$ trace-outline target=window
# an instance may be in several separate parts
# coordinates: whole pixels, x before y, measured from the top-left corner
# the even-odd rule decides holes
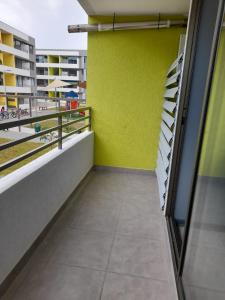
[[[48,75],[48,69],[46,68],[39,68],[38,66],[37,71],[37,75]]]
[[[15,39],[14,42],[14,48],[19,49],[17,50],[21,50],[21,41]]]
[[[77,64],[77,57],[68,57],[68,64]]]
[[[36,62],[39,63],[47,63],[48,61],[47,60],[47,56],[41,55],[37,55],[36,58]]]
[[[4,85],[3,74],[4,73],[0,73],[0,84],[1,86]]]
[[[206,123],[204,127],[203,140],[200,153],[200,158],[195,186],[194,199],[193,201],[194,205],[192,213],[186,259],[184,264],[183,281],[185,291],[187,296],[187,300],[191,300],[200,299],[225,299],[225,290],[224,286],[225,270],[224,264],[225,242],[225,90],[224,86],[225,76],[225,31],[223,28],[221,35],[218,54],[213,76],[213,80],[207,113]]]
[[[46,87],[48,84],[48,80],[41,79],[37,79],[37,86],[42,87]]]

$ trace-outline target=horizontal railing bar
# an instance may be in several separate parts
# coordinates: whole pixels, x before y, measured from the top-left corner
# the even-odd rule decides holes
[[[0,145],[0,151],[4,150],[11,147],[15,146],[24,142],[26,142],[35,138],[42,136],[51,132],[54,131],[58,130],[60,127],[60,126],[56,126],[45,130],[38,132],[40,133],[33,134],[29,136],[16,140]],[[65,127],[75,123],[77,123],[86,119],[89,119],[89,116],[85,117],[83,117],[79,119],[69,122],[66,123],[61,126],[63,127]]]
[[[62,139],[64,139],[80,131],[81,130],[85,129],[85,128],[89,127],[89,125],[85,125],[85,126],[79,128],[63,136]]]
[[[85,108],[80,108],[72,110],[70,110],[62,112],[54,113],[41,116],[32,117],[24,119],[14,120],[16,121],[11,121],[0,124],[0,130],[2,130],[10,128],[24,125],[37,122],[46,120],[56,118],[60,116],[65,116],[65,115],[89,110],[90,112],[91,107],[83,107]]]
[[[55,140],[48,143],[35,149],[28,152],[18,157],[0,165],[0,172],[26,159],[43,150],[51,146],[52,145],[56,144],[59,140],[59,138],[56,138]],[[84,126],[79,128],[71,132],[66,135],[65,135],[61,138],[64,139],[88,127],[90,125],[86,125]]]
[[[56,144],[57,143],[59,139],[57,137],[57,139],[37,148],[26,153],[22,155],[18,156],[18,157],[0,165],[0,172],[26,159],[43,150],[47,148],[52,145]]]
[[[77,123],[86,119],[90,119],[90,117],[88,116],[80,118],[79,119],[68,122],[63,124],[62,127],[65,127],[71,125],[75,123]]]
[[[68,101],[66,100],[71,100],[86,101],[86,99],[75,99],[71,97],[66,98],[54,97],[38,96],[29,96],[25,94],[21,95],[15,95],[5,94],[1,94],[1,97],[14,98],[22,98],[37,99],[41,99],[54,100],[58,101],[59,100]]]
[[[17,145],[28,141],[38,137],[42,136],[58,129],[61,126],[57,126],[50,128],[39,132],[35,134],[30,135],[26,137],[16,140],[6,143],[0,145],[0,151],[1,151],[6,149]]]

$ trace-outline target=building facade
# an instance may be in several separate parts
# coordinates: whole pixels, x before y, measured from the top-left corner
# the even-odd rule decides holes
[[[0,21],[0,105],[4,105],[7,107],[15,107],[22,103],[26,102],[26,97],[20,98],[19,102],[16,99],[15,95],[33,95],[36,91],[36,77],[35,54],[35,39]],[[7,97],[2,95],[7,94]]]
[[[82,50],[67,50],[45,49],[38,49],[36,52],[37,81],[37,87],[38,95],[43,96],[48,96],[52,97],[56,96],[61,97],[65,97],[67,92],[73,91],[78,93],[80,99],[85,99],[85,89],[80,87],[79,86],[79,82],[83,82],[86,81],[86,51]],[[57,90],[46,90],[46,86],[56,79],[61,80],[70,84],[69,86],[57,88]]]

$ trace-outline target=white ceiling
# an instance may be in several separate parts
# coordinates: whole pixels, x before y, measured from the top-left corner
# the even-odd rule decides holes
[[[184,14],[188,13],[190,0],[78,0],[81,5],[84,9],[88,15],[113,15],[114,12],[119,15],[138,15],[159,14],[157,13],[166,14]]]

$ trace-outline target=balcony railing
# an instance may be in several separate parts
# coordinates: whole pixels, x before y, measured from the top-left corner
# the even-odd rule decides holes
[[[87,128],[91,131],[91,107],[84,107],[81,108],[55,113],[23,119],[19,119],[14,121],[7,121],[1,124],[0,125],[0,130],[5,130],[11,128],[47,120],[53,119],[57,119],[58,125],[42,131],[35,133],[23,138],[5,143],[0,145],[0,153],[4,150],[8,149],[12,147],[26,142],[36,138],[41,137],[54,131],[58,131],[58,135],[51,141],[35,149],[30,151],[0,165],[0,172],[24,160],[45,149],[55,144],[58,144],[58,149],[62,149],[63,140],[67,139],[69,137],[74,134],[78,134]],[[62,136],[63,128],[68,126],[86,120],[88,121],[84,125]],[[63,117],[68,117],[75,113],[79,113],[83,112],[83,116],[81,116],[74,120],[63,123]],[[58,101],[66,99],[56,98],[50,98]],[[86,111],[89,115],[84,115]]]

